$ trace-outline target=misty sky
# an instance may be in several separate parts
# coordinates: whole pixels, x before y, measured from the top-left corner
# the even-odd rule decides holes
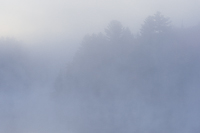
[[[81,39],[85,34],[90,33],[98,32],[103,30],[112,19],[121,21],[124,26],[128,26],[134,33],[138,31],[141,25],[146,17],[153,14],[157,11],[159,11],[164,15],[171,18],[173,24],[178,25],[182,24],[187,27],[188,26],[197,24],[199,20],[198,16],[200,11],[200,1],[198,0],[140,0],[107,0],[105,1],[99,0],[43,0],[1,0],[0,7],[0,19],[1,17],[0,26],[0,36],[9,36],[14,37],[20,40],[27,41],[37,40],[46,38],[59,39],[67,38],[74,39],[78,38]]]

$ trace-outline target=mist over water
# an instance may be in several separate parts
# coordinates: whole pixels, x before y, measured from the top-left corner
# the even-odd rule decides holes
[[[65,46],[66,42],[54,45],[55,41],[54,42],[42,43],[34,45],[27,47],[28,44],[23,43],[11,38],[1,38],[0,44],[1,56],[0,62],[1,66],[0,77],[1,78],[0,85],[0,132],[10,133],[35,132],[47,132],[53,131],[54,127],[56,123],[54,119],[55,115],[53,111],[53,88],[57,77],[61,70],[65,68],[67,63],[72,60],[76,46],[75,44],[70,48]]]
[[[173,26],[170,19],[157,12],[153,15],[149,14],[142,24],[140,30],[136,34],[126,27],[120,22],[116,20],[111,21],[105,28],[104,32],[88,35],[83,38],[79,38],[75,41],[70,41],[70,38],[62,39],[44,39],[41,41],[36,41],[30,45],[16,40],[12,38],[0,38],[0,132],[5,133],[97,133],[109,132],[128,133],[134,132],[139,133],[198,133],[200,130],[200,111],[199,104],[200,100],[199,96],[200,62],[199,46],[200,42],[200,25],[196,25],[189,27]]]

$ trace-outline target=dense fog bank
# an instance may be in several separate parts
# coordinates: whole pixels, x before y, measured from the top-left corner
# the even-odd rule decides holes
[[[75,48],[79,45],[71,42],[63,41],[47,41],[42,44],[37,44],[37,47],[27,47],[20,42],[10,38],[0,38],[0,132],[11,133],[64,133],[68,132],[75,133],[90,133],[94,132],[98,133],[107,132],[130,132],[145,133],[149,132],[156,133],[196,133],[200,131],[199,125],[200,121],[200,109],[198,105],[200,101],[199,95],[200,63],[200,55],[199,51],[200,45],[200,25],[187,28],[181,27],[174,27],[169,19],[158,12],[146,18],[141,26],[141,29],[135,36],[128,27],[124,27],[119,21],[115,20],[111,21],[105,29],[105,32],[85,36],[80,46],[74,55]],[[73,47],[66,47],[70,42]]]
[[[65,68],[67,62],[71,61],[74,53],[74,49],[72,47],[69,49],[64,42],[54,45],[55,41],[50,43],[42,43],[36,45],[28,46],[21,41],[17,41],[16,39],[12,38],[1,38],[0,41],[0,106],[0,132],[10,133],[43,132],[52,131],[53,127],[48,125],[57,124],[53,122],[54,115],[53,113],[52,94],[55,80],[59,73],[61,69]]]

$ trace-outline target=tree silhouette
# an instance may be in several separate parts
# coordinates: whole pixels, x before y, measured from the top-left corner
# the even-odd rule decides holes
[[[144,24],[143,24],[140,32],[141,34],[141,36],[151,36],[157,34],[161,34],[165,33],[169,31],[171,26],[170,27],[170,22],[169,18],[167,18],[160,14],[162,13],[158,12],[152,16],[147,17],[144,22]]]
[[[191,29],[191,33],[186,30],[187,34],[176,36],[181,33],[172,32],[169,19],[157,13],[147,18],[141,28],[140,36],[134,39],[129,29],[123,27],[121,23],[115,20],[111,22],[105,30],[105,34],[96,34],[85,37],[82,46],[73,61],[68,67],[63,80],[61,75],[58,83],[63,89],[62,93],[68,102],[67,106],[71,106],[71,100],[75,101],[77,110],[81,110],[80,113],[81,118],[74,122],[82,121],[83,132],[125,132],[133,132],[135,131],[144,132],[144,128],[151,132],[176,132],[177,126],[181,124],[180,118],[186,119],[184,109],[186,109],[184,101],[186,93],[195,80],[199,77],[199,71],[200,61],[198,50],[191,47],[191,43],[197,47],[199,42],[198,36],[200,32],[198,28]],[[74,120],[69,114],[68,119]],[[87,125],[92,125],[90,130]],[[160,124],[154,124],[155,121]],[[72,109],[73,114],[74,109]]]
[[[112,20],[114,21],[111,21],[107,28],[108,29],[105,29],[106,34],[109,40],[111,41],[115,40],[118,41],[121,37],[123,33],[124,28],[123,28],[122,24],[118,21],[116,20]]]

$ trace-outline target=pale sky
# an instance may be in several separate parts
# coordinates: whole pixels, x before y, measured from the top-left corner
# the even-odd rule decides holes
[[[112,20],[117,20],[121,21],[124,26],[128,26],[135,34],[139,30],[141,25],[146,17],[150,15],[153,15],[156,11],[160,11],[164,16],[171,18],[173,24],[178,25],[182,24],[187,27],[188,26],[197,24],[200,20],[199,16],[200,8],[200,0],[103,0],[37,0],[0,0],[0,19],[1,17],[0,26],[0,35],[5,37],[7,36],[14,37],[20,40],[29,41],[36,39],[49,38],[53,38],[57,39],[62,38],[82,38],[86,34],[97,33],[104,30],[109,22]]]

